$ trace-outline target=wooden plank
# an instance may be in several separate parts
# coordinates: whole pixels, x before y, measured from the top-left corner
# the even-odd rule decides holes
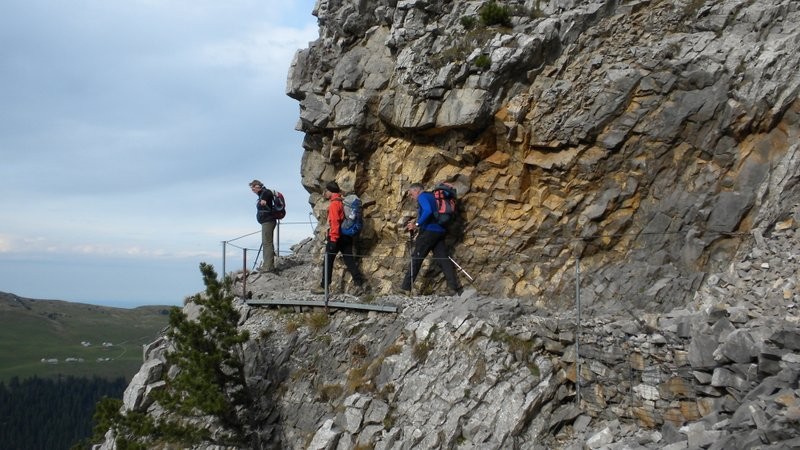
[[[383,305],[337,302],[328,302],[327,306],[330,308],[360,310],[381,312],[396,313],[398,308],[393,305]],[[281,300],[247,300],[246,303],[250,306],[284,306],[319,307],[326,307],[325,301],[303,301]]]

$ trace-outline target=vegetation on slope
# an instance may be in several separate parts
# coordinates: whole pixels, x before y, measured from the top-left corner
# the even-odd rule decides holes
[[[164,388],[153,395],[166,414],[156,417],[139,412],[120,412],[121,400],[105,399],[98,404],[96,416],[95,440],[100,441],[108,429],[113,430],[118,448],[141,449],[169,443],[191,445],[203,441],[211,441],[221,445],[238,445],[246,443],[251,423],[249,418],[251,398],[245,382],[242,346],[249,338],[247,331],[238,331],[239,313],[233,308],[229,277],[221,283],[211,265],[201,263],[200,267],[206,288],[205,294],[194,297],[190,300],[201,308],[198,317],[190,319],[180,308],[171,308],[167,336],[173,347],[167,355],[167,363],[178,372],[164,371]],[[208,421],[216,422],[224,431],[210,436]]]
[[[12,377],[8,383],[0,382],[0,449],[66,449],[90,437],[92,430],[91,416],[95,403],[103,397],[121,397],[127,383],[124,378],[120,377],[113,381],[98,377],[88,378],[67,377],[55,379],[47,379],[35,377],[21,381],[16,377]]]
[[[96,376],[111,379],[122,377],[129,379],[135,374],[142,362],[142,345],[153,341],[168,323],[167,306],[147,306],[130,309],[116,308],[52,300],[35,300],[21,298],[11,294],[0,293],[0,380],[7,381],[16,376],[23,379],[35,376],[43,378],[61,376]]]

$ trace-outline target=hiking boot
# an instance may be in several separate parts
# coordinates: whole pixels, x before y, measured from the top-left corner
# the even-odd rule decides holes
[[[351,287],[350,293],[355,296],[361,296],[365,294],[365,290],[362,285],[357,285],[352,288]]]
[[[462,294],[463,290],[461,288],[453,289],[451,287],[448,291],[447,295],[453,297],[458,297]]]
[[[324,295],[325,294],[325,290],[324,287],[318,286],[311,289],[311,291],[312,294],[320,295]]]

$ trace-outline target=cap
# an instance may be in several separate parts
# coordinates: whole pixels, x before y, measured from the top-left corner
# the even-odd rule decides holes
[[[340,189],[338,185],[335,181],[331,181],[326,184],[325,189],[333,193],[340,193]]]

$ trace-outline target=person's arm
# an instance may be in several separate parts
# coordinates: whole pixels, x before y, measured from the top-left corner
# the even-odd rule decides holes
[[[426,193],[422,193],[418,198],[419,209],[419,213],[416,222],[418,227],[421,227],[427,223],[432,221],[434,216],[433,211],[433,207],[431,203],[431,196]]]
[[[344,216],[343,204],[341,198],[335,198],[330,201],[328,213],[329,229],[329,240],[332,242],[337,242],[340,235],[340,229]]]

